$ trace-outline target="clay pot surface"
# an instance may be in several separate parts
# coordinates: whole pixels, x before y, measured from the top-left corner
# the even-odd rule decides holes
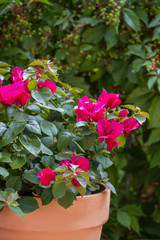
[[[38,198],[38,201],[40,208],[32,213],[24,214],[24,220],[17,216],[10,210],[6,207],[0,214],[0,240],[100,240],[101,233],[103,224],[108,221],[109,214],[110,194],[110,190],[106,187],[102,192],[91,195],[84,196],[83,198],[79,197],[74,201],[74,205],[67,209],[63,209],[54,199],[49,205],[42,206],[40,198]]]

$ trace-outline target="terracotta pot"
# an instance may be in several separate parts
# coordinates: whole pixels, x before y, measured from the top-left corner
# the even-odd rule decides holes
[[[40,207],[39,209],[32,213],[24,214],[24,221],[13,213],[6,207],[0,214],[0,240],[100,240],[102,225],[108,220],[109,214],[110,192],[109,188],[105,188],[102,192],[91,195],[85,196],[82,198],[78,197],[73,206],[65,210],[54,200],[48,205],[42,206],[40,198],[38,200]]]

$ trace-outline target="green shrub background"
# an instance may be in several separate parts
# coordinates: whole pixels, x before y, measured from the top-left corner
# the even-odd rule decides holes
[[[51,59],[59,68],[60,78],[74,86],[84,89],[84,93],[95,97],[101,92],[103,87],[109,92],[119,93],[123,103],[127,102],[139,107],[150,113],[150,120],[144,126],[129,137],[125,148],[119,149],[113,155],[114,164],[108,171],[109,177],[117,190],[117,196],[112,194],[110,217],[109,221],[103,228],[103,239],[111,239],[115,240],[124,239],[160,239],[160,187],[159,183],[160,175],[160,81],[160,1],[148,0],[108,0],[104,1],[92,0],[61,0],[57,1],[41,0],[30,0],[26,1],[12,0],[0,0],[0,60],[20,67],[25,66],[34,59]],[[6,74],[0,67],[0,74]]]

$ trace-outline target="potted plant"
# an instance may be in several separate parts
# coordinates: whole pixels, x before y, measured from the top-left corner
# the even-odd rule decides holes
[[[135,129],[148,118],[148,114],[131,105],[120,106],[119,94],[107,93],[104,88],[97,101],[86,96],[80,98],[82,89],[74,88],[59,80],[56,67],[50,61],[38,60],[31,63],[27,69],[16,67],[11,71],[11,66],[0,61],[0,71],[1,75],[0,86],[0,189],[0,225],[1,239],[6,240],[44,239],[67,240],[77,239],[90,240],[99,240],[103,223],[107,221],[109,213],[110,188],[114,193],[116,191],[109,181],[106,169],[112,165],[110,158],[110,150],[125,145],[125,136]]]

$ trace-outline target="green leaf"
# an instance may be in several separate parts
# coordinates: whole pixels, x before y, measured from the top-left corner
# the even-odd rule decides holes
[[[0,168],[0,175],[2,175],[5,179],[9,174],[9,173],[5,168],[1,167]]]
[[[93,27],[99,23],[102,22],[102,19],[98,19],[90,17],[84,17],[85,18],[81,18],[79,21],[79,23],[83,23],[84,24],[88,23]]]
[[[37,156],[40,151],[41,147],[41,142],[39,138],[35,135],[21,135],[19,138],[20,141],[23,146],[31,153],[35,156]]]
[[[23,213],[21,209],[19,207],[9,206],[9,209],[14,213],[22,218],[23,218]]]
[[[138,114],[135,114],[133,117],[141,124],[142,124],[146,121],[146,117],[142,115]]]
[[[86,179],[82,176],[77,176],[76,178],[77,180],[83,188],[86,188],[87,184]]]
[[[160,141],[160,128],[156,129],[152,130],[152,131],[147,142],[148,144],[152,144],[156,142]]]
[[[75,187],[74,185],[74,187],[77,191],[82,197],[85,195],[86,191],[86,189],[82,187]]]
[[[24,122],[24,123],[28,121],[29,115],[26,113],[19,112],[15,111],[14,116],[15,121],[18,122]]]
[[[142,58],[143,59],[145,59],[145,52],[146,51],[142,50],[142,46],[139,44],[135,44],[133,45],[128,45],[128,50],[125,54],[130,56],[131,55],[135,55]]]
[[[103,168],[107,169],[106,168],[110,167],[113,163],[114,162],[110,161],[109,157],[106,157],[101,154],[102,153],[97,153],[96,155],[96,159],[103,167]]]
[[[144,214],[140,205],[138,206],[139,205],[129,204],[127,205],[126,205],[121,209],[135,216],[144,216]]]
[[[117,194],[115,188],[114,187],[111,183],[107,181],[105,184],[106,184],[111,191],[115,194]]]
[[[150,23],[148,27],[151,28],[157,26],[159,26],[160,24],[160,13],[156,15],[155,19],[153,19]]]
[[[51,2],[50,2],[47,0],[37,0],[37,2],[43,3],[48,5],[52,5]]]
[[[82,44],[80,48],[81,51],[88,51],[93,48],[93,46],[88,44]]]
[[[87,122],[83,121],[81,121],[77,122],[74,126],[75,127],[82,127],[87,125]]]
[[[57,201],[62,207],[66,209],[67,208],[69,208],[72,204],[74,199],[74,195],[73,192],[69,191],[71,190],[66,190],[65,194],[61,199],[60,197]]]
[[[138,220],[138,218],[132,215],[130,215],[131,221],[131,227],[135,232],[139,234],[140,232],[140,228]]]
[[[1,152],[0,155],[0,162],[4,162],[8,163],[12,162],[10,156],[12,155],[9,153],[5,152]]]
[[[33,120],[28,120],[30,121],[26,124],[26,128],[30,131],[37,134],[41,134],[41,130],[39,124],[38,125],[37,121]]]
[[[33,81],[29,81],[28,85],[28,89],[31,91],[35,89],[37,85],[37,81],[35,80],[31,80]]]
[[[5,146],[11,143],[12,143],[15,138],[15,136],[13,132],[9,129],[7,129],[7,130],[2,137],[2,144],[1,142],[2,146]]]
[[[43,104],[47,104],[50,99],[51,99],[52,95],[52,93],[50,89],[46,88],[42,88],[37,91],[33,90],[31,94],[32,94],[32,96],[36,101],[41,103]]]
[[[85,135],[82,140],[81,143],[83,149],[85,150],[89,150],[91,148],[95,141],[96,137],[94,133],[93,133],[89,135]]]
[[[63,149],[67,147],[69,147],[67,146],[71,143],[73,136],[69,131],[65,130],[64,130],[60,132],[58,137],[57,144],[59,150]]]
[[[37,66],[38,65],[43,66],[43,62],[40,60],[35,60],[37,61],[33,61],[33,62],[28,65],[30,66]]]
[[[21,157],[17,157],[19,156],[13,158],[11,163],[8,164],[10,165],[12,169],[18,169],[24,166],[26,162],[25,158]]]
[[[9,67],[12,66],[4,62],[0,61],[0,67]],[[5,2],[10,2],[8,0]],[[0,3],[1,5],[1,1]],[[4,1],[3,0],[3,2],[4,2]]]
[[[148,25],[148,15],[145,9],[143,8],[137,8],[136,10],[136,14],[139,18],[140,19],[147,25]]]
[[[57,130],[56,126],[52,123],[48,121],[44,120],[42,120],[40,125],[43,132],[47,135],[53,137],[51,136],[56,136],[57,134]]]
[[[40,183],[40,179],[39,179],[37,174],[38,172],[36,170],[32,169],[31,170],[25,171],[22,176],[28,181],[35,184],[39,184]]]
[[[9,127],[15,135],[17,135],[22,132],[23,132],[24,128],[25,130],[25,124],[26,126],[25,122],[20,122],[12,121],[9,126]]]
[[[53,199],[52,190],[50,189],[43,189],[43,191],[41,195],[42,206],[43,205],[48,205]]]
[[[117,219],[119,223],[123,226],[128,228],[129,229],[130,229],[131,223],[131,219],[129,215],[130,214],[128,214],[125,212],[121,210],[119,210],[117,214]]]
[[[114,139],[120,143],[120,146],[119,144],[118,148],[124,146],[126,142],[126,139],[124,134],[121,134],[118,138]]]
[[[153,34],[152,41],[156,41],[155,40],[160,38],[160,27],[158,27],[154,29]]]
[[[107,50],[111,49],[112,47],[116,45],[118,41],[117,38],[116,30],[114,26],[112,25],[108,25],[110,26],[106,28],[105,39],[105,40],[107,43]]]
[[[49,155],[53,155],[53,152],[42,143],[41,144],[41,150],[43,154]]]
[[[153,168],[160,165],[160,151],[158,148],[153,155],[150,162],[150,168]]]
[[[152,76],[154,77],[150,77],[148,80],[148,86],[150,90],[156,82],[157,78],[157,76]]]
[[[22,181],[20,176],[11,176],[6,182],[6,187],[9,188],[13,188],[14,190],[19,192],[22,186]]]
[[[52,193],[54,197],[54,198],[59,199],[57,198],[62,198],[65,194],[67,188],[66,187],[66,183],[64,182],[57,182],[53,185],[52,189]]]
[[[84,31],[83,36],[82,36],[85,43],[92,43],[94,44],[100,42],[100,41],[103,37],[105,30],[105,26],[102,24],[97,25],[96,27],[92,28],[88,28],[88,29]]]
[[[0,135],[1,137],[6,130],[7,130],[7,126],[2,122],[0,122]]]
[[[139,20],[137,16],[132,10],[124,8],[123,11],[124,15],[124,19],[129,27],[131,27],[135,32],[136,30],[136,32],[140,30],[140,24]]]
[[[20,197],[22,198],[18,200],[19,205],[20,209],[24,212],[22,213],[30,213],[38,209],[39,207],[38,202],[33,197],[27,196],[23,196],[25,197]]]
[[[151,129],[151,127],[155,127],[155,123],[158,124],[156,123],[160,123],[160,113],[159,109],[160,97],[159,95],[156,95],[152,100],[149,111],[150,119],[150,125],[149,125]]]
[[[0,74],[3,74],[1,75],[8,73],[8,70],[1,68],[0,69]]]

